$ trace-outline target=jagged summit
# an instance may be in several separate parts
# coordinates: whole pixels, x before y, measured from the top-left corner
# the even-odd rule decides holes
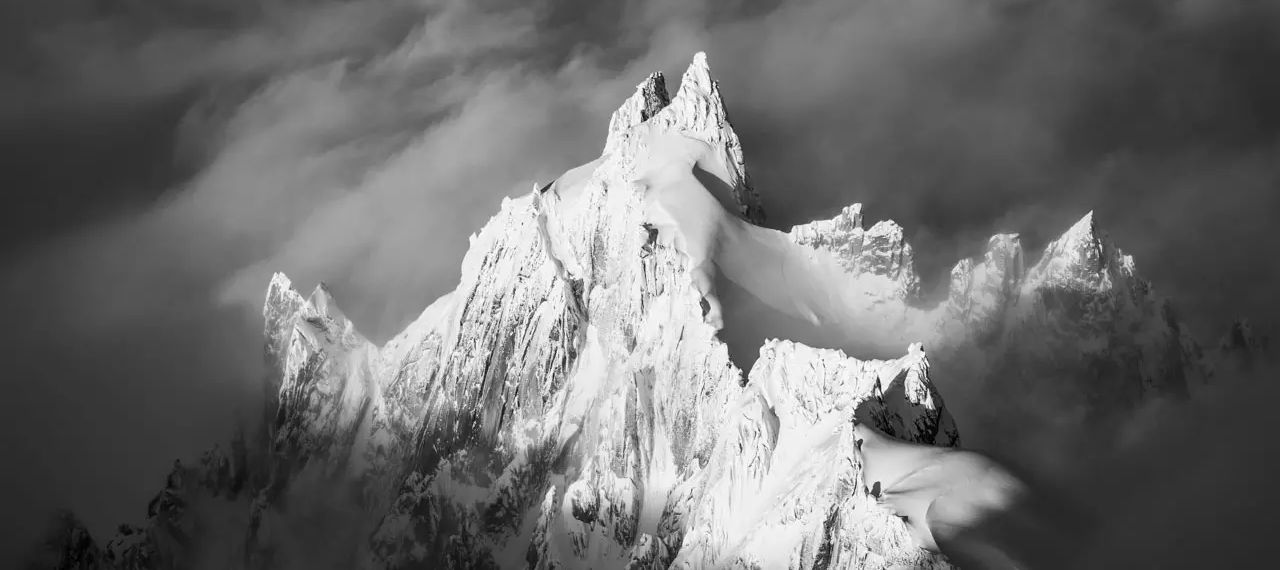
[[[1107,235],[1099,230],[1094,218],[1094,214],[1091,210],[1062,235],[1047,246],[1040,260],[1029,272],[1028,281],[1039,284],[1054,284],[1058,286],[1098,291],[1130,286],[1139,285],[1132,257],[1124,254],[1111,243]]]
[[[279,271],[274,272],[268,284],[268,291],[279,291],[286,290],[292,287],[292,282],[288,276],[284,273]]]
[[[1100,263],[1106,260],[1103,255],[1105,234],[1099,231],[1095,220],[1094,213],[1091,209],[1057,239],[1052,242],[1046,248],[1045,257],[1071,256],[1073,261],[1086,266],[1092,265],[1098,269],[1105,267]]]
[[[294,331],[283,328],[284,324],[296,318],[300,321],[298,326],[307,325],[299,331],[307,333],[312,343],[330,343],[360,344],[367,342],[340,308],[335,300],[332,292],[324,282],[318,283],[309,296],[304,298],[294,287],[293,283],[284,273],[276,272],[270,282],[264,310],[268,328],[267,333],[269,339],[274,338],[268,345],[269,357],[279,358],[289,346],[289,337]]]
[[[1096,239],[1098,235],[1098,231],[1094,217],[1094,210],[1090,210],[1075,223],[1063,234],[1062,239],[1073,237],[1077,239]]]
[[[915,300],[919,293],[920,281],[914,266],[913,248],[906,241],[903,228],[892,220],[881,220],[868,229],[863,229],[863,207],[859,202],[842,209],[840,213],[833,218],[795,226],[789,231],[792,241],[798,244],[831,252],[847,272],[858,275],[876,275],[887,279],[892,285],[885,288],[889,295],[898,300]]]
[[[705,54],[700,51],[682,76],[681,83],[674,97],[668,98],[662,74],[651,74],[612,116],[604,155],[611,156],[621,170],[627,171],[631,169],[637,156],[643,152],[642,141],[646,133],[637,129],[642,125],[649,125],[650,131],[676,133],[706,143],[713,151],[698,165],[723,182],[738,208],[737,214],[754,223],[764,222],[764,213],[760,198],[753,189],[746,168],[741,144],[729,121],[727,112],[716,81],[711,77]]]
[[[307,300],[314,309],[318,316],[325,317],[337,322],[345,322],[348,320],[345,315],[339,308],[333,298],[333,294],[324,282],[319,282]]]
[[[719,83],[712,78],[705,52],[698,52],[682,76],[680,87],[669,108],[672,118],[680,121],[683,130],[707,141],[715,151],[715,158],[727,175],[724,181],[731,189],[735,199],[741,206],[740,214],[746,219],[758,224],[766,219],[760,198],[753,188],[746,167],[742,147],[737,135],[730,125],[729,116],[719,90]]]
[[[1025,274],[1023,249],[1018,234],[997,234],[989,239],[982,258],[961,260],[951,269],[947,298],[942,304],[940,333],[944,338],[957,339],[966,335],[985,336],[1001,328],[1009,310],[1017,302],[1021,283]]]
[[[710,70],[705,52],[700,51],[695,53],[689,66],[682,77],[681,89],[684,89],[687,84],[690,88],[695,88],[704,93],[711,94],[714,92],[714,98],[719,99],[717,84],[711,76]]]
[[[611,116],[608,133],[603,154],[608,155],[618,152],[624,146],[624,137],[627,137],[632,128],[646,121],[668,105],[670,101],[663,74],[655,71],[636,87],[635,91]]]
[[[793,226],[790,232],[795,236],[795,240],[802,243],[813,245],[825,245],[836,241],[835,236],[849,235],[859,231],[863,231],[863,207],[861,203],[855,203],[845,207],[833,218],[825,220],[817,220],[804,224]]]
[[[637,89],[642,98],[643,105],[640,115],[640,122],[647,120],[669,104],[670,98],[666,89],[664,75],[660,72],[654,72]]]

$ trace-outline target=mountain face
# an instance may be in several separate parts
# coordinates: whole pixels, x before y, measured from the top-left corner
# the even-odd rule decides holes
[[[1036,413],[1066,414],[1073,421],[1127,410],[1147,397],[1184,395],[1208,381],[1206,357],[1173,314],[1087,214],[1030,265],[1016,235],[995,235],[982,257],[956,263],[945,301],[925,307],[903,228],[888,220],[864,229],[861,205],[848,206],[837,217],[779,232],[758,227],[765,217],[719,91],[699,53],[671,97],[660,73],[647,78],[611,118],[603,156],[511,200],[470,241],[459,285],[381,347],[363,337],[322,284],[305,298],[282,273],[270,280],[264,307],[267,407],[261,431],[206,453],[197,465],[176,464],[142,526],[124,526],[101,552],[79,525],[66,523],[53,536],[54,568],[838,568],[951,567],[944,556],[916,547],[905,523],[880,505],[862,475],[854,418],[902,441],[957,447],[961,435],[935,381],[969,382],[984,394],[1036,393],[1044,409],[994,410],[975,419],[975,431],[996,436]],[[863,359],[786,340],[768,340],[748,373],[736,366],[718,333],[722,324],[714,277],[724,273],[767,302],[819,327],[871,329],[879,343],[898,347],[897,359]],[[761,276],[770,267],[783,267],[782,278]]]

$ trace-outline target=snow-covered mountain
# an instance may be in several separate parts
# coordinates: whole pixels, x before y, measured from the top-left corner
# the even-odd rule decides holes
[[[1051,412],[1068,420],[1122,411],[1153,394],[1181,396],[1208,381],[1209,360],[1123,254],[1086,214],[1030,265],[1016,235],[995,235],[983,257],[957,262],[945,301],[925,306],[903,229],[889,220],[864,228],[861,205],[784,233],[759,226],[765,212],[746,172],[743,151],[703,54],[697,54],[672,98],[660,73],[649,76],[611,118],[603,155],[503,205],[470,242],[459,285],[381,347],[363,337],[323,285],[304,297],[282,273],[271,279],[264,305],[268,402],[262,430],[207,453],[197,465],[176,464],[142,526],[126,526],[101,549],[70,515],[51,531],[46,568],[841,568],[950,567],[944,557],[915,547],[903,521],[879,505],[862,479],[854,416],[899,439],[939,446],[959,446],[960,432],[937,387],[943,377],[980,386],[983,394],[1035,393],[1044,409],[1005,410],[996,405],[974,428],[998,434],[1029,414]],[[821,328],[896,348],[899,358],[872,360],[781,339],[765,342],[749,372],[736,366],[718,332],[723,323],[715,278],[724,276],[775,309]]]

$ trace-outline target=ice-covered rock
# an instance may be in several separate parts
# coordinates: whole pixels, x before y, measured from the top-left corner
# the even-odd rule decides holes
[[[941,337],[946,338],[969,335],[984,338],[999,331],[1009,308],[1019,300],[1019,288],[1025,273],[1023,253],[1018,234],[998,234],[989,240],[986,251],[980,260],[966,259],[956,264],[951,271],[948,295],[944,303],[945,311],[939,316],[942,320]]]
[[[365,468],[365,458],[359,455],[359,439],[354,435],[367,425],[380,391],[375,375],[376,347],[362,336],[337,306],[326,286],[320,283],[306,300],[289,286],[287,278],[278,274],[272,281],[268,304],[264,310],[270,327],[274,316],[281,316],[280,329],[268,331],[268,338],[280,344],[276,353],[269,344],[268,354],[276,358],[272,369],[280,374],[276,414],[272,424],[274,454],[284,462],[276,464],[284,477],[312,462],[324,462],[327,470],[351,470],[361,474]]]
[[[882,288],[891,299],[898,301],[914,301],[919,292],[919,279],[915,271],[912,248],[905,240],[903,228],[891,220],[878,222],[868,230],[863,229],[862,204],[854,204],[845,208],[833,219],[816,221],[793,227],[790,232],[792,239],[799,244],[829,251],[834,254],[846,271],[857,275],[881,277],[889,281],[889,285]]]
[[[875,504],[860,480],[861,461],[852,437],[855,417],[907,441],[943,446],[959,444],[955,424],[929,378],[929,363],[921,346],[912,344],[903,358],[886,361],[853,359],[836,350],[817,349],[788,341],[766,342],[745,389],[738,397],[709,464],[699,473],[689,509],[682,519],[687,533],[673,567],[847,568],[920,567],[946,567],[945,561],[915,547],[900,520]]]
[[[627,138],[633,133],[633,127],[646,121],[671,103],[666,87],[664,74],[660,73],[653,73],[643,82],[637,86],[635,91],[611,117],[603,155],[614,155],[626,147]]]
[[[706,169],[727,186],[737,207],[737,214],[754,223],[763,223],[765,214],[759,196],[752,187],[746,168],[742,146],[736,133],[730,125],[726,108],[720,94],[718,82],[712,78],[705,53],[698,52],[682,77],[679,90],[668,106],[652,117],[654,128],[661,131],[674,131],[705,142],[711,149],[704,158],[710,166]]]

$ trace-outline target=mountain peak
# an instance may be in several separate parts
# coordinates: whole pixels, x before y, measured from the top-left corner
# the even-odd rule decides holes
[[[847,273],[877,275],[885,277],[897,283],[892,289],[897,296],[904,299],[913,297],[918,293],[919,279],[915,271],[912,246],[906,241],[903,227],[891,220],[881,220],[868,229],[863,228],[863,209],[859,202],[842,209],[835,217],[795,226],[788,232],[795,243],[832,252]]]
[[[647,120],[669,104],[670,98],[666,88],[664,75],[660,72],[654,72],[643,82],[637,86],[637,94],[641,96],[643,104],[641,120]]]
[[[271,291],[285,291],[292,288],[292,282],[286,274],[282,272],[275,272],[272,277],[267,288]]]
[[[1071,246],[1073,250],[1083,246],[1096,247],[1101,247],[1104,236],[1100,235],[1095,220],[1094,211],[1090,210],[1067,230],[1057,241],[1065,246]]]
[[[1060,237],[1046,247],[1040,260],[1028,273],[1028,282],[1038,287],[1045,285],[1070,289],[1098,291],[1111,289],[1136,278],[1132,257],[1124,254],[1109,241],[1109,237],[1097,227],[1094,212],[1089,211]]]
[[[672,100],[672,114],[670,124],[697,137],[710,142],[732,137],[736,143],[737,138],[728,122],[727,112],[719,90],[719,84],[712,77],[705,53],[698,52],[682,76],[680,86]]]
[[[760,199],[752,187],[747,173],[741,144],[731,125],[716,81],[711,77],[705,54],[699,52],[683,74],[679,89],[674,97],[669,97],[664,76],[660,73],[650,74],[611,116],[608,134],[602,156],[608,158],[616,169],[626,173],[632,168],[639,154],[643,152],[642,138],[652,133],[678,133],[706,144],[710,150],[697,166],[721,181],[737,206],[738,214],[753,223],[763,223],[764,215]]]
[[[909,358],[916,359],[921,358],[925,356],[925,350],[923,342],[914,342],[909,344],[907,350],[907,354]]]
[[[308,299],[308,303],[312,306],[318,316],[323,316],[338,322],[345,322],[347,319],[334,300],[332,292],[322,280],[317,285]]]
[[[604,152],[605,155],[613,154],[623,148],[626,138],[634,127],[648,120],[664,108],[671,102],[666,88],[664,75],[659,71],[651,74],[642,82],[636,86],[635,90],[611,116]]]
[[[682,77],[680,91],[683,92],[687,89],[696,89],[700,92],[709,95],[713,94],[718,102],[719,98],[718,84],[712,77],[705,52],[699,51],[694,55],[690,64],[687,68]]]
[[[668,106],[653,117],[658,129],[680,133],[710,145],[712,153],[698,165],[725,183],[739,208],[738,214],[754,223],[762,223],[765,218],[760,198],[753,188],[747,171],[741,142],[732,127],[717,82],[712,77],[705,53],[698,52],[682,76],[680,87]]]
[[[263,307],[264,325],[264,333],[267,339],[267,355],[270,361],[275,361],[283,357],[297,313],[308,303],[295,289],[291,280],[283,272],[276,272],[271,279]]]
[[[1070,227],[1057,239],[1052,242],[1046,247],[1045,255],[1046,259],[1052,254],[1070,256],[1074,262],[1104,262],[1103,249],[1105,236],[1099,231],[1095,220],[1094,211],[1091,210]]]
[[[843,236],[864,231],[863,224],[863,207],[861,203],[855,203],[841,209],[837,215],[829,219],[817,220],[804,224],[793,226],[791,232],[799,243],[816,246],[826,244]]]
[[[1015,233],[993,235],[988,241],[986,250],[981,258],[970,258],[961,260],[951,269],[948,296],[945,303],[949,321],[943,328],[953,335],[973,334],[979,336],[984,336],[999,328],[999,324],[1007,308],[1016,302],[1017,291],[1025,272],[1022,247],[1019,235]]]

